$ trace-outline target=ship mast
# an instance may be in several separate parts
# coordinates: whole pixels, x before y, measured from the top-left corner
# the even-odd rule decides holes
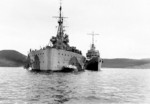
[[[92,35],[92,42],[91,49],[94,50],[95,50],[94,40],[94,36],[96,35],[100,35],[98,34],[96,34],[93,32],[88,35]]]
[[[58,24],[57,37],[61,39],[62,39],[64,34],[64,30],[63,27],[64,29],[63,23],[63,19],[66,17],[62,17],[62,8],[61,4],[62,6],[61,0],[60,0],[60,4],[59,13],[59,17],[56,18],[60,18],[58,20]]]

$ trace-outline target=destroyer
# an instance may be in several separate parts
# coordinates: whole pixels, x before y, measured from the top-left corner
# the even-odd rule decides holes
[[[87,70],[98,71],[101,69],[102,59],[100,58],[100,54],[98,50],[96,50],[94,43],[94,35],[97,35],[93,33],[91,34],[92,36],[92,42],[91,49],[87,51],[89,52],[86,53],[86,58],[87,56],[85,67]]]
[[[42,48],[43,49],[35,50],[30,50],[29,54],[28,55],[28,60],[30,61],[28,65],[32,70],[41,71],[63,71],[67,72],[74,71],[82,71],[84,67],[84,63],[85,59],[80,50],[76,49],[76,47],[72,47],[68,44],[69,42],[68,35],[64,33],[64,29],[63,22],[64,17],[62,17],[62,6],[60,5],[59,11],[58,22],[58,26],[57,35],[52,37],[50,40],[50,42],[53,44]]]

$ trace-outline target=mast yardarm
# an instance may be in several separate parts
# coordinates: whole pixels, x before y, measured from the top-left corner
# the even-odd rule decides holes
[[[96,35],[100,35],[98,34],[96,34],[93,32],[90,34],[88,35],[92,35],[92,42],[91,49],[95,50],[94,40],[94,36]]]

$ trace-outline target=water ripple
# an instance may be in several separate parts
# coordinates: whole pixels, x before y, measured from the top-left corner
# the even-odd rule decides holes
[[[103,71],[97,72],[93,72],[87,71],[80,73],[36,73],[27,71],[22,68],[0,68],[0,104],[149,104],[150,102],[150,70],[144,70],[136,69],[132,70],[126,69],[104,69]]]

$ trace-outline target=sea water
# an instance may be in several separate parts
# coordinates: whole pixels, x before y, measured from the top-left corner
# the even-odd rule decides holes
[[[0,104],[150,104],[150,70],[148,69],[102,69],[101,71],[97,72],[88,71],[77,73],[40,73],[28,71],[20,67],[21,68],[4,67],[6,68],[2,67],[0,69]]]

